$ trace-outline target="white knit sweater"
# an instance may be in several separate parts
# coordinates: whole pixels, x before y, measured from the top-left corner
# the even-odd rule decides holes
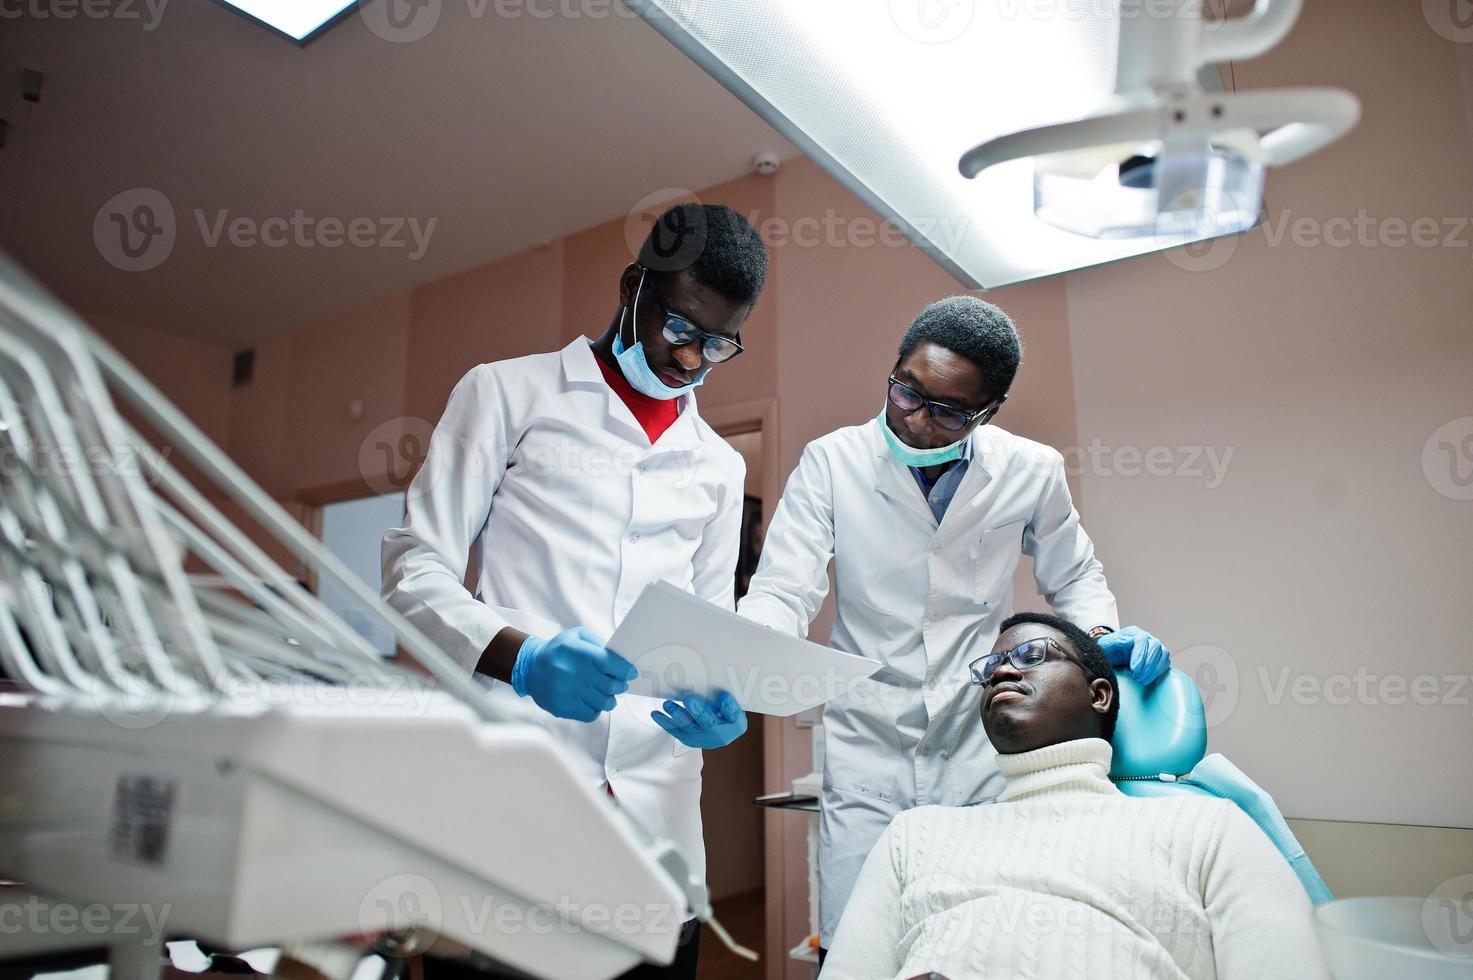
[[[1327,977],[1312,930],[1310,901],[1292,870],[1262,831],[1232,803],[1204,796],[1139,798],[1123,795],[1107,778],[1112,752],[1105,740],[1086,739],[996,758],[1007,784],[997,803],[963,807],[926,806],[899,814],[870,854],[845,911],[821,977],[827,980],[916,977],[934,971],[952,980],[976,978],[1117,978],[1121,980],[1316,980]]]

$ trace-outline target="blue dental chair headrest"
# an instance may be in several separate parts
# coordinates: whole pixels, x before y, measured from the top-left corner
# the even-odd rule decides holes
[[[1110,777],[1124,794],[1146,798],[1196,793],[1231,800],[1259,826],[1288,861],[1315,905],[1328,901],[1333,897],[1269,795],[1220,754],[1206,755],[1207,727],[1203,702],[1195,681],[1187,674],[1173,668],[1154,683],[1145,687],[1126,671],[1117,671],[1119,711],[1112,741],[1113,757]]]
[[[1134,780],[1166,774],[1180,776],[1188,774],[1206,755],[1207,737],[1204,705],[1196,684],[1188,674],[1172,668],[1151,686],[1143,686],[1127,671],[1117,671],[1119,713],[1112,742],[1113,749],[1112,778]],[[1123,791],[1130,793],[1129,782],[1120,785]]]

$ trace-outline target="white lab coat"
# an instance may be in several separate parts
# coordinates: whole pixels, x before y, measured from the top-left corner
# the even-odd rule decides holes
[[[432,437],[426,460],[407,492],[405,526],[387,531],[382,545],[383,597],[470,672],[491,639],[507,624],[542,637],[579,625],[607,638],[647,584],[662,580],[732,609],[745,473],[744,460],[699,417],[693,395],[683,395],[680,417],[652,446],[631,412],[602,376],[587,339],[580,337],[561,351],[476,366],[457,384]],[[699,804],[701,753],[684,746],[650,720],[658,699],[623,695],[614,710],[589,723],[555,718],[504,684],[481,676],[491,698],[515,717],[541,725],[568,747],[590,786],[609,786],[628,815],[652,835],[675,841],[697,877],[704,878],[705,861]],[[463,587],[467,555],[479,533],[481,568],[475,597]],[[494,813],[467,817],[494,823]]]
[[[1116,604],[1070,497],[1059,452],[989,425],[969,435],[971,460],[939,527],[912,473],[890,454],[877,420],[826,435],[807,446],[768,527],[761,562],[738,611],[745,617],[791,634],[804,636],[828,589],[827,565],[833,559],[837,609],[830,646],[880,661],[880,671],[824,710],[824,765],[819,861],[821,943],[828,945],[865,857],[896,813],[921,804],[961,805],[997,795],[1002,781],[979,717],[979,690],[969,684],[968,662],[989,653],[1001,621],[1013,611],[1013,576],[1022,553],[1033,555],[1036,584],[1058,614],[1083,627],[1118,626]]]

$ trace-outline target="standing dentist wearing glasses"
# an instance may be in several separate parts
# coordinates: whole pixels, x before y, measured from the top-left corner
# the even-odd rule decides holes
[[[569,749],[586,784],[610,796],[649,834],[674,841],[694,875],[704,878],[705,862],[700,811],[701,751],[722,747],[746,731],[746,716],[730,696],[663,701],[625,694],[635,668],[602,645],[647,585],[663,580],[728,609],[733,606],[745,469],[742,459],[698,414],[694,390],[713,369],[741,353],[740,331],[764,285],[768,254],[748,221],[724,206],[689,204],[670,209],[656,221],[638,256],[617,278],[618,310],[599,339],[577,338],[562,350],[476,366],[456,385],[432,437],[426,458],[406,495],[405,526],[387,531],[382,546],[384,599],[466,668],[485,676],[490,696],[513,717],[544,727]],[[700,932],[695,920],[686,923],[673,965],[641,968],[628,976],[695,978]],[[463,585],[468,553],[479,535],[479,569],[474,595]]]
[[[1021,344],[1011,319],[997,307],[968,295],[938,301],[921,312],[904,336],[879,417],[820,438],[807,446],[771,521],[759,567],[739,608],[740,615],[787,633],[803,637],[829,589],[828,566],[833,561],[837,614],[829,645],[880,661],[876,675],[825,706],[819,866],[821,950],[827,950],[864,859],[895,814],[925,804],[962,805],[995,796],[1003,782],[975,706],[967,663],[992,648],[1000,623],[1013,612],[1013,575],[1022,554],[1033,557],[1035,583],[1056,613],[1097,636],[1113,661],[1148,684],[1167,670],[1170,656],[1158,640],[1136,627],[1118,631],[1116,603],[1070,498],[1061,454],[989,424],[1004,404],[1021,360]]]

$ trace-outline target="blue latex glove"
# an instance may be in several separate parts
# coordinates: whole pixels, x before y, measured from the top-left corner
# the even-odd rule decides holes
[[[1136,626],[1130,626],[1097,638],[1097,643],[1106,654],[1113,667],[1128,668],[1133,677],[1143,685],[1150,685],[1170,669],[1170,653],[1156,637]]]
[[[611,652],[588,630],[579,628],[564,631],[549,639],[528,636],[519,650],[511,675],[513,689],[521,696],[530,696],[537,705],[555,716],[585,722],[593,721],[599,714],[614,709],[616,695],[623,693],[637,674],[636,668],[626,660]]]
[[[714,702],[695,695],[680,698],[684,705],[672,700],[665,701],[663,705],[664,713],[657,711],[650,713],[653,720],[676,739],[691,748],[714,749],[727,745],[742,735],[747,729],[748,719],[740,705],[730,693],[721,691]]]

